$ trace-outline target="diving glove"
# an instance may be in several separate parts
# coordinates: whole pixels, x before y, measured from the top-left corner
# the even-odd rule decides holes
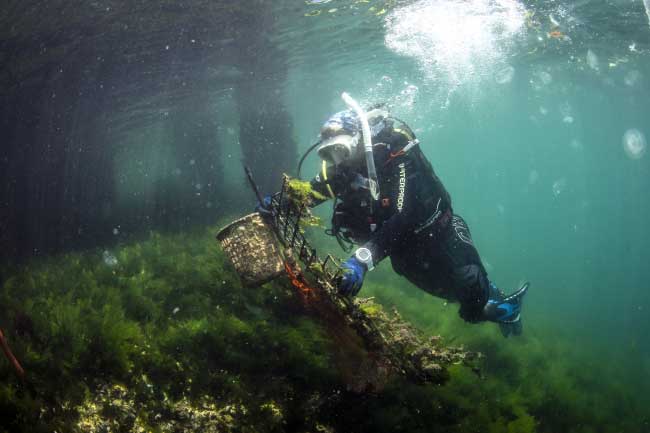
[[[484,319],[498,323],[501,331],[504,337],[508,337],[511,335],[521,335],[523,328],[521,317],[521,310],[523,297],[530,286],[528,282],[524,283],[517,291],[507,296],[494,285],[494,283],[490,282],[489,298],[484,308]]]
[[[262,200],[262,202],[258,202],[258,203],[255,208],[255,211],[263,215],[270,215],[272,212],[272,194],[271,196],[270,194],[265,196]]]
[[[344,272],[338,284],[338,289],[341,294],[355,296],[360,291],[367,268],[366,265],[361,262],[354,256],[345,261],[341,266]]]

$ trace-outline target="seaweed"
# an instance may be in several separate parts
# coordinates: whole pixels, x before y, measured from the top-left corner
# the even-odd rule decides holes
[[[413,383],[400,374],[389,378],[382,389],[362,393],[351,388],[340,363],[354,361],[340,355],[346,335],[333,336],[337,316],[330,322],[317,319],[301,294],[284,278],[253,289],[243,287],[212,237],[214,227],[180,235],[150,234],[147,240],[119,246],[109,252],[117,261],[105,260],[104,249],[62,255],[31,262],[23,267],[6,270],[0,292],[0,324],[26,372],[22,382],[5,359],[0,359],[0,431],[23,432],[60,431],[273,431],[360,431],[459,432],[643,431],[647,398],[630,383],[622,382],[615,361],[608,367],[582,368],[586,361],[565,339],[547,338],[558,331],[531,330],[515,344],[504,344],[495,327],[464,325],[452,307],[391,277],[381,266],[367,279],[363,293],[371,299],[358,299],[354,308],[373,320],[402,356],[414,358],[430,349],[449,357],[438,365],[447,365],[444,384],[432,386]],[[461,341],[474,352],[483,352],[481,377],[459,364],[465,360],[440,342]],[[649,365],[639,358],[639,371],[647,371]],[[349,374],[362,374],[358,365]]]

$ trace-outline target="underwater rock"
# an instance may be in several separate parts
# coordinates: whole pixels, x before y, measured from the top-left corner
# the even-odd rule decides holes
[[[248,410],[243,404],[231,403],[219,406],[214,399],[206,395],[195,401],[190,401],[186,396],[176,401],[166,399],[162,401],[155,400],[145,401],[133,390],[121,384],[101,384],[93,394],[89,394],[85,401],[77,407],[79,418],[74,427],[75,431],[86,433],[125,432],[144,433],[154,431],[169,433],[184,431],[212,433],[227,433],[241,430],[242,418],[248,414]],[[276,410],[275,417],[282,419],[282,413]]]

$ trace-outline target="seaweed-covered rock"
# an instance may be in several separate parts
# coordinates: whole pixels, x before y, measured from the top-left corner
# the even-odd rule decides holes
[[[79,418],[74,428],[77,432],[90,433],[129,432],[143,433],[151,431],[154,425],[156,431],[163,433],[182,432],[226,433],[241,430],[241,426],[246,424],[245,420],[249,410],[241,403],[218,404],[212,397],[205,395],[194,401],[185,396],[175,402],[167,398],[161,401],[153,400],[143,401],[135,391],[121,384],[102,384],[77,407]],[[274,417],[282,419],[282,414],[275,412]]]

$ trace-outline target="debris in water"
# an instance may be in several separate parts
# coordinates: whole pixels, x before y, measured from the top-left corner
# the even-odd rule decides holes
[[[646,148],[646,141],[644,136],[642,132],[637,129],[631,129],[626,131],[623,137],[623,144],[624,150],[627,156],[632,159],[640,159],[644,155]]]
[[[599,71],[599,60],[596,54],[590,49],[589,49],[587,53],[587,63],[591,69],[596,70],[594,71]]]
[[[111,253],[107,250],[104,250],[102,256],[104,263],[108,266],[112,267],[117,265],[118,263],[118,259]]]
[[[175,307],[172,311],[173,316],[174,315],[177,314],[180,310],[180,308],[179,307]]]

